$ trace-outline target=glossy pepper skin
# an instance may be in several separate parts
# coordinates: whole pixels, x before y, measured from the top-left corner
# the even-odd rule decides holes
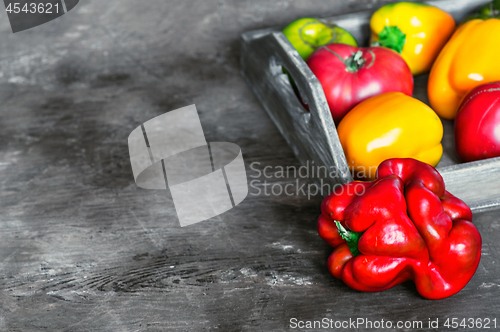
[[[440,116],[446,119],[455,119],[462,98],[472,89],[483,84],[500,80],[500,64],[498,52],[498,36],[500,36],[500,20],[495,18],[485,20],[475,19],[466,22],[460,26],[442,50],[433,65],[428,79],[428,95],[431,106]]]
[[[431,165],[436,166],[440,160],[443,152],[441,141],[443,136],[443,129],[442,122],[433,110],[421,101],[398,92],[388,92],[368,99],[360,103],[347,114],[340,123],[337,129],[338,134],[348,164],[355,177],[359,179],[374,179],[377,167],[383,161],[390,158],[414,158]]]
[[[377,179],[372,182],[351,182],[337,189],[322,202],[322,214],[318,220],[318,232],[327,243],[335,248],[328,260],[327,265],[330,272],[334,277],[340,279],[350,287],[359,291],[376,292],[385,290],[408,280],[413,280],[419,293],[427,299],[440,299],[448,297],[458,292],[469,282],[476,270],[480,260],[482,239],[478,231],[472,223],[472,213],[466,204],[446,191],[442,177],[433,167],[412,159],[391,159],[383,162],[378,169]]]
[[[378,45],[390,48],[400,53],[407,63],[414,75],[428,72],[440,51],[452,34],[456,26],[453,17],[449,14],[436,7],[422,3],[402,2],[388,4],[383,6],[374,13],[370,21],[370,26],[372,34],[372,41]]]
[[[500,82],[494,82],[479,86],[471,90],[463,100],[459,109],[454,125],[455,147],[458,157],[463,161],[467,162],[489,158],[500,157]]]

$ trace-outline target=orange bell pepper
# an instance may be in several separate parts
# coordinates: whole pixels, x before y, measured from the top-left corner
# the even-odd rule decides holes
[[[400,2],[392,4],[387,4],[377,10],[372,16],[370,23],[373,45],[388,47],[400,53],[411,69],[413,76],[430,71],[433,62],[438,55],[440,51],[452,34],[456,27],[454,19],[451,15],[436,7],[422,3]]]
[[[355,178],[374,180],[375,172],[380,163],[387,159],[394,158],[412,158],[436,166],[442,157],[443,149],[441,142],[443,135],[443,124],[435,112],[423,102],[399,92],[388,92],[367,99],[356,106],[342,119],[337,129],[338,135],[345,154],[346,160]]]
[[[500,20],[495,18],[485,20],[479,19],[473,19],[462,24],[453,35],[438,56],[430,72],[428,84],[428,95],[431,106],[440,116],[446,119],[455,119],[461,101],[468,91],[480,85],[490,82],[500,80],[500,67],[498,39],[500,35]]]

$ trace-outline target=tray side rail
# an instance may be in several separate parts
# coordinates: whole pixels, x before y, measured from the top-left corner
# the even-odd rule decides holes
[[[330,186],[351,182],[352,178],[326,100],[321,84],[303,60],[281,32],[270,32],[257,38],[249,34],[243,34],[242,39],[241,68],[243,76],[303,166],[311,167],[320,172],[320,177],[313,177],[317,184],[322,185],[327,182]],[[284,73],[283,68],[288,72],[294,81],[300,93],[303,102],[308,105],[308,112],[298,99],[289,80],[288,75]]]

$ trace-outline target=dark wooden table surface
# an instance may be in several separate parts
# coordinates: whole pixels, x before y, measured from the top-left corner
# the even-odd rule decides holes
[[[320,320],[324,318],[340,321],[360,318],[376,321],[422,321],[426,331],[429,320],[439,319],[440,329],[447,318],[496,318],[500,329],[500,226],[498,210],[474,215],[474,220],[483,237],[483,254],[477,273],[461,292],[447,299],[431,302],[420,297],[411,282],[380,293],[361,293],[350,289],[328,274],[325,262],[331,250],[318,236],[315,227],[321,196],[267,195],[252,187],[246,200],[235,208],[211,220],[180,228],[169,192],[139,189],[133,181],[126,139],[135,127],[159,114],[196,103],[207,140],[233,142],[241,147],[250,180],[257,180],[261,190],[275,184],[297,186],[295,177],[259,176],[257,170],[300,165],[239,74],[239,34],[252,29],[281,25],[301,16],[326,16],[379,6],[380,1],[281,1],[191,0],[179,1],[83,0],[70,13],[44,25],[13,35],[3,11],[0,29],[0,331],[282,331],[291,329],[290,320]]]

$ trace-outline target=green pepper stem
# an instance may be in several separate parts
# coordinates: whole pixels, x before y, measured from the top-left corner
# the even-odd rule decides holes
[[[490,15],[493,17],[498,17],[500,14],[500,0],[494,0],[490,2]]]
[[[479,14],[484,15],[491,18],[495,18],[499,16],[500,14],[500,0],[494,0],[484,6],[479,10]]]
[[[341,237],[345,240],[346,240],[348,246],[353,256],[356,256],[361,254],[358,248],[358,243],[362,233],[358,232],[354,232],[346,229],[340,222],[335,220],[335,223],[338,229],[338,231]]]
[[[382,46],[393,50],[399,53],[401,53],[405,44],[406,40],[406,35],[396,26],[385,26],[383,30],[378,34],[379,40],[372,43],[372,46]]]

